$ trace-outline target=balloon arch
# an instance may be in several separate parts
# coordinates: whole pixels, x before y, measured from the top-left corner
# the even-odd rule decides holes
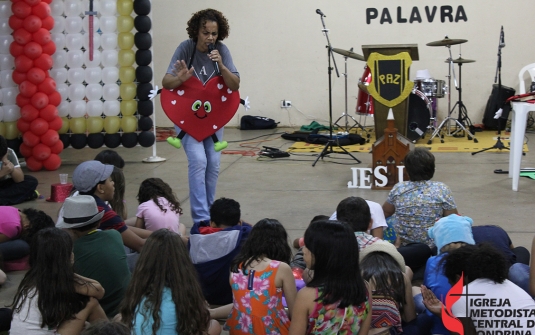
[[[32,171],[58,169],[61,164],[59,155],[64,148],[70,146],[76,149],[123,146],[129,148],[138,145],[149,147],[155,143],[152,115],[155,107],[148,96],[153,87],[151,18],[151,0],[13,0],[0,2],[0,132],[8,141],[8,145],[25,157],[27,166]]]

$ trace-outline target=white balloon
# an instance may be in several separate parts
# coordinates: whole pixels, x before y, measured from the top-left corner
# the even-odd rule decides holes
[[[101,44],[101,38],[100,34],[96,33],[93,36],[93,46],[94,50],[96,50],[100,48]],[[85,33],[83,36],[83,44],[85,49],[88,50],[89,50],[89,37],[90,37],[88,33]]]
[[[61,117],[65,117],[69,115],[69,104],[71,104],[67,101],[62,101],[58,107],[57,106],[58,111],[58,115]]]
[[[13,37],[10,35],[1,35],[0,38],[0,53],[3,54],[10,54],[9,49],[9,47],[13,40]]]
[[[3,87],[15,87],[16,85],[13,80],[12,78],[13,70],[3,70],[1,71],[0,72],[0,86]]]
[[[0,35],[8,35],[12,33],[12,30],[9,25],[9,19],[7,18],[0,18]]]
[[[84,99],[85,95],[85,86],[82,84],[73,84],[69,86],[68,97],[71,101],[71,102],[75,100],[80,100]]]
[[[0,70],[10,70],[14,68],[14,58],[9,54],[0,54]]]
[[[0,90],[0,102],[3,102],[3,93],[1,89]]]
[[[65,30],[68,34],[72,34],[81,33],[83,24],[82,19],[81,17],[77,16],[67,16],[65,19]]]
[[[112,33],[116,32],[117,28],[117,17],[115,16],[101,16],[100,21],[100,28],[103,34],[104,33]]]
[[[12,122],[18,120],[20,117],[20,108],[16,105],[12,104],[14,105],[5,105],[3,106],[4,110],[4,122]]]
[[[86,102],[82,100],[75,100],[70,102],[69,107],[69,116],[73,118],[85,116],[86,112]]]
[[[100,99],[102,96],[102,86],[99,84],[90,84],[86,86],[86,91],[85,95],[87,99],[91,101],[96,100],[100,100]]]
[[[84,31],[84,32],[88,34],[90,30],[89,29],[89,20],[90,16],[88,15],[86,15],[82,20],[82,27]],[[99,18],[95,15],[93,15],[93,30],[94,34],[98,34],[97,33],[100,28],[100,22]]]
[[[64,2],[61,0],[54,0],[50,5],[51,11],[51,15],[54,16],[59,16],[63,15],[64,11]]]
[[[120,93],[120,89],[118,85],[113,83],[111,84],[105,84],[103,87],[103,96],[104,100],[108,101],[117,100],[119,97]]]
[[[11,2],[7,1],[1,1],[0,4],[0,17],[3,18],[8,18],[13,14],[11,8]]]
[[[103,104],[103,111],[106,116],[115,116],[119,115],[120,111],[120,102],[116,100],[111,100],[113,101],[105,101]]]
[[[102,79],[102,71],[100,67],[93,67],[91,68],[86,68],[85,71],[85,82],[89,84],[99,84],[100,86],[100,82]]]
[[[83,46],[83,39],[82,34],[78,33],[74,33],[76,34],[67,34],[66,37],[66,46],[69,51],[77,50],[81,50]]]
[[[89,58],[90,54],[88,49],[86,47],[86,50],[88,51],[84,52],[84,64],[86,65],[86,69],[87,68],[97,67],[100,66],[101,60],[101,52],[98,50],[93,50],[93,60],[89,60]]]
[[[79,16],[82,12],[82,6],[79,0],[66,0],[64,4],[64,14],[67,16]]]
[[[101,0],[100,9],[100,14],[103,16],[111,16],[116,14],[116,9],[117,3],[116,5],[116,0]]]
[[[74,51],[69,51],[67,54],[67,66],[70,68],[78,67],[82,67],[83,65],[83,52],[80,50],[72,50]]]
[[[0,106],[0,122],[3,121],[4,117],[4,110],[2,106]]]
[[[18,87],[7,87],[0,89],[2,90],[3,98],[3,105],[12,105],[16,104],[16,96],[17,96],[19,92]]]
[[[51,56],[53,60],[53,68],[64,68],[67,63],[67,53],[65,50],[61,49],[62,50],[58,50]]]
[[[52,33],[63,33],[63,32],[65,29],[65,18],[62,16],[53,16],[54,22],[54,27],[49,31]]]
[[[63,83],[59,84],[59,82],[56,87],[57,92],[60,93],[63,102],[64,101],[69,97],[69,87],[67,84]]]
[[[64,34],[62,33],[52,33],[51,36],[52,41],[55,43],[57,52],[59,50],[61,50],[65,48],[66,39]]]
[[[54,79],[57,84],[61,84],[66,83],[66,82],[68,78],[68,70],[64,67],[56,69],[54,68],[50,70],[50,76]]]
[[[116,83],[119,78],[119,69],[116,67],[105,67],[102,71],[102,80],[104,84],[111,84]]]
[[[101,35],[101,45],[104,51],[105,50],[113,50],[117,48],[117,34],[115,33],[105,33]]]
[[[85,78],[85,71],[83,68],[79,67],[80,68],[70,68],[68,71],[68,82],[72,84],[82,84]]]
[[[100,100],[94,100],[92,101],[88,101],[86,105],[86,111],[88,115],[88,116],[93,117],[101,116],[103,112],[103,102]]]
[[[103,66],[106,67],[116,67],[118,63],[118,50],[103,50],[101,56],[101,61]]]

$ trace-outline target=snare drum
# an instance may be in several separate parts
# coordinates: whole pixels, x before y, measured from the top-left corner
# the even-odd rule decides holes
[[[424,93],[418,90],[413,90],[409,97],[407,128],[407,133],[406,137],[410,140],[414,142],[423,137],[429,126],[433,112],[432,106],[431,102]]]
[[[371,82],[372,78],[371,72],[368,66],[365,65],[363,74],[361,78],[358,83],[359,88],[357,101],[356,112],[357,115],[368,115],[373,116],[374,112],[373,99],[371,95],[369,95],[367,88]]]
[[[441,98],[445,95],[447,91],[447,87],[444,80],[436,80],[431,78],[429,79],[422,79],[414,80],[414,88],[421,92],[426,96],[429,97],[436,97]]]

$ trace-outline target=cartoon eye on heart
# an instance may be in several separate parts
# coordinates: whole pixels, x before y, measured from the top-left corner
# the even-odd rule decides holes
[[[192,110],[197,118],[202,119],[206,118],[211,111],[212,109],[211,104],[209,101],[205,101],[203,105],[202,100],[197,100],[193,103],[192,108]],[[203,107],[203,109],[200,108]]]

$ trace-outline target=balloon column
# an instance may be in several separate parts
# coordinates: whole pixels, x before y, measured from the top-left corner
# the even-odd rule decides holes
[[[57,106],[61,103],[61,95],[56,89],[56,82],[49,74],[53,61],[51,55],[55,53],[57,47],[51,37],[50,31],[54,25],[54,20],[51,15],[50,0],[21,0],[12,2],[11,8],[12,14],[9,20],[9,25],[13,31],[13,40],[10,45],[9,50],[14,59],[15,68],[12,74],[12,80],[18,85],[19,93],[16,97],[16,104],[20,109],[20,117],[17,122],[17,128],[22,134],[23,142],[20,146],[20,153],[25,157],[27,168],[35,172],[44,168],[48,170],[55,170],[61,165],[61,160],[58,154],[63,150],[63,144],[59,140],[58,131],[62,125],[62,121],[58,114]]]

